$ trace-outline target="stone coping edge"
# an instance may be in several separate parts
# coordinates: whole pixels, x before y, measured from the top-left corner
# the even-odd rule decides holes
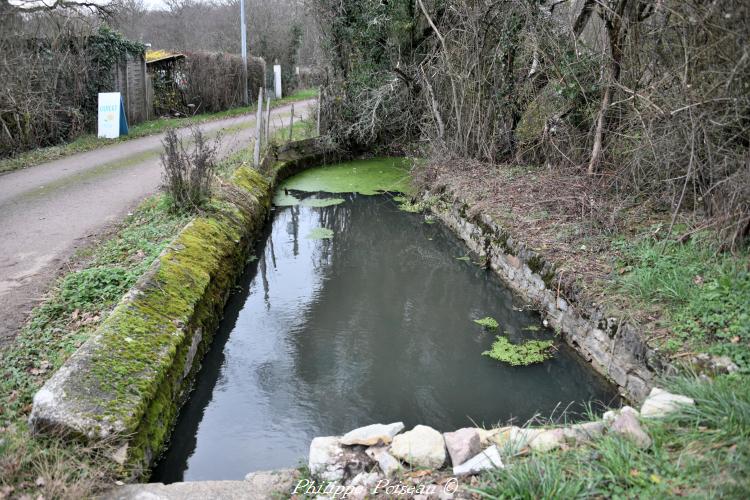
[[[274,151],[263,159],[265,176],[247,166],[240,167],[221,191],[216,208],[191,220],[155,260],[94,333],[35,394],[29,423],[33,433],[47,433],[111,444],[111,458],[134,478],[141,476],[158,457],[167,443],[180,408],[188,396],[203,356],[209,348],[233,284],[246,265],[248,255],[270,212],[273,189],[277,182],[309,166],[324,163],[329,154],[322,140],[304,140],[289,144],[281,153]]]
[[[497,275],[516,292],[531,302],[553,328],[600,374],[617,386],[622,396],[635,403],[643,401],[649,393],[657,376],[673,369],[658,351],[648,346],[637,326],[613,315],[600,306],[578,303],[576,290],[559,290],[561,277],[553,265],[545,260],[542,254],[529,248],[524,242],[515,240],[509,233],[487,214],[474,214],[469,203],[456,193],[444,191],[439,193],[424,192],[423,199],[434,201],[428,204],[430,211],[465,242],[471,250],[478,254]]]

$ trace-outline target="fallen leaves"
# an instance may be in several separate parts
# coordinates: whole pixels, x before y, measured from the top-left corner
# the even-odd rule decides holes
[[[75,309],[71,314],[71,325],[76,329],[80,328],[84,326],[94,325],[100,321],[101,317],[100,313],[96,312],[82,312],[78,309]]]

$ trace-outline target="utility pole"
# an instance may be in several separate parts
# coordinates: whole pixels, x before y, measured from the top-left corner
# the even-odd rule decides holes
[[[240,7],[241,11],[240,15],[241,29],[241,51],[243,64],[242,71],[242,75],[243,103],[245,106],[249,105],[248,87],[247,80],[248,76],[247,71],[247,35],[246,30],[245,7],[245,0],[240,0]]]

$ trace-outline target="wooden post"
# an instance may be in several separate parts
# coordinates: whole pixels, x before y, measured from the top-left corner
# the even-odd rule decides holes
[[[262,128],[261,127],[262,116],[263,94],[263,90],[262,86],[259,90],[257,111],[256,112],[256,133],[255,140],[254,161],[254,165],[256,169],[260,167],[260,150],[262,145],[260,136]]]
[[[290,125],[289,130],[289,140],[287,141],[291,142],[293,138],[294,115],[294,105],[292,102],[291,109]]]
[[[266,114],[265,131],[265,135],[266,145],[270,144],[270,123],[271,115],[270,117],[271,111],[270,105],[271,103],[271,98],[268,94],[266,104]]]
[[[319,92],[317,105],[317,117],[316,136],[320,136],[321,117],[322,99],[322,94],[323,90],[322,87],[319,87]]]

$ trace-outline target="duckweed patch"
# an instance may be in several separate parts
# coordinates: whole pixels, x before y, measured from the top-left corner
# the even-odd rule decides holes
[[[311,230],[309,234],[305,237],[308,239],[329,239],[333,238],[334,233],[331,229],[319,227]]]
[[[324,199],[316,198],[310,198],[302,201],[301,204],[308,207],[320,208],[338,205],[345,202],[345,200],[341,198],[322,198]]]
[[[472,320],[477,324],[485,328],[490,329],[496,329],[499,327],[499,323],[493,318],[488,316],[483,318]]]
[[[277,189],[274,195],[273,202],[273,206],[281,207],[296,206],[300,204],[300,200],[296,197],[283,189]]]
[[[373,195],[385,192],[409,193],[412,191],[409,174],[409,160],[405,158],[376,158],[378,159],[359,160],[308,169],[282,182],[279,187],[281,192],[285,189],[309,192],[347,193],[352,192],[367,195]]]
[[[497,336],[495,341],[492,345],[491,350],[482,352],[482,354],[496,360],[515,366],[525,366],[536,363],[542,362],[552,357],[551,350],[554,342],[550,340],[546,341],[534,340],[527,341],[521,344],[513,344],[505,337],[501,336]]]

